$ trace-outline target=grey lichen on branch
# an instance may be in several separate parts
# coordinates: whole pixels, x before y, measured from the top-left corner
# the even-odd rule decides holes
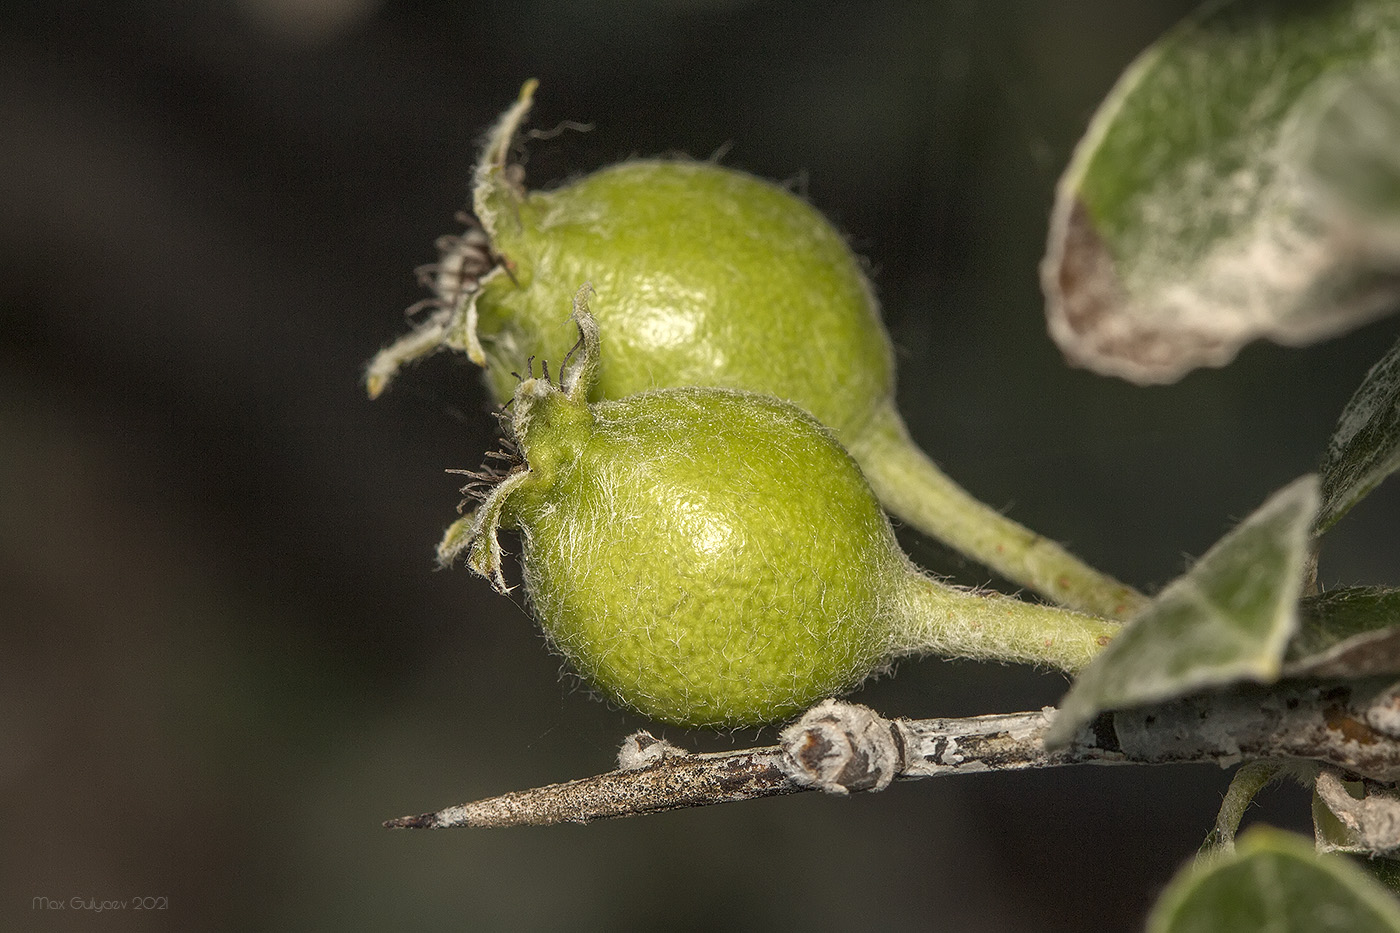
[[[386,821],[386,828],[504,827],[590,821],[818,790],[839,794],[885,788],[890,782],[967,773],[1095,764],[1211,763],[1225,768],[1246,760],[1283,759],[1318,761],[1385,784],[1400,780],[1400,733],[1375,728],[1374,709],[1391,703],[1395,694],[1386,684],[1297,682],[1265,688],[1243,687],[1100,716],[1066,747],[1047,753],[1042,740],[1055,715],[1055,709],[955,719],[887,719],[860,705],[829,700],[815,706],[781,734],[780,744],[726,752],[689,754],[667,743],[659,753],[637,757],[625,746],[625,768],[587,778],[501,795],[428,813]],[[639,733],[626,741],[644,752],[656,741]]]

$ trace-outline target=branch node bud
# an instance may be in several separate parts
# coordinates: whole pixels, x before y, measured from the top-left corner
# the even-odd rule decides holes
[[[688,751],[663,739],[658,739],[645,730],[640,730],[624,738],[618,753],[618,761],[619,771],[634,771],[643,769],[659,763],[666,759],[688,756]]]
[[[840,795],[856,791],[879,791],[885,789],[905,767],[905,744],[897,723],[887,720],[865,706],[828,699],[809,710],[796,722],[783,731],[779,740],[784,753],[781,766],[790,779],[801,785]]]

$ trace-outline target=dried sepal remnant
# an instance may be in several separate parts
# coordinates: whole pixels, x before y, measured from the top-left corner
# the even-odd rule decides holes
[[[514,588],[506,585],[502,567],[502,551],[499,541],[499,532],[509,498],[516,488],[524,484],[529,478],[529,471],[525,470],[511,475],[494,489],[475,514],[470,535],[466,542],[468,566],[479,575],[488,579],[496,590],[504,595]],[[450,562],[453,555],[448,555],[446,562]]]
[[[529,470],[525,458],[510,433],[510,424],[503,412],[497,414],[507,435],[500,439],[500,449],[486,452],[484,463],[476,470],[448,469],[447,473],[467,476],[470,481],[459,490],[463,497],[456,509],[461,515],[469,504],[476,503],[477,508],[449,526],[437,548],[438,564],[443,567],[449,567],[466,551],[468,565],[490,581],[497,591],[504,594],[513,589],[505,584],[502,567],[502,552],[498,538],[502,512],[510,492]]]
[[[511,527],[517,522],[509,507],[512,494],[531,480],[530,438],[546,434],[546,448],[551,424],[563,431],[565,423],[587,422],[587,395],[596,377],[599,352],[598,330],[586,304],[593,287],[586,283],[575,292],[573,316],[580,336],[560,367],[558,386],[550,379],[548,361],[542,361],[538,378],[534,374],[534,357],[526,359],[526,376],[514,374],[518,384],[516,395],[497,413],[504,433],[500,449],[486,453],[487,462],[476,471],[450,470],[472,480],[460,490],[465,497],[458,507],[459,514],[473,500],[481,503],[474,513],[450,525],[437,549],[439,564],[449,567],[465,550],[469,567],[490,581],[497,591],[506,594],[513,588],[505,584],[499,533],[502,526]],[[549,463],[553,458],[549,451],[536,450],[535,463]]]
[[[365,381],[371,399],[380,396],[403,366],[445,348],[463,352],[479,366],[488,362],[477,334],[478,314],[476,303],[480,289],[498,275],[517,285],[510,260],[495,249],[492,236],[500,224],[509,222],[500,215],[525,194],[518,167],[508,163],[512,140],[531,109],[537,81],[526,81],[516,102],[503,114],[488,136],[475,173],[475,212],[459,212],[456,219],[466,227],[461,234],[440,237],[436,244],[440,259],[415,270],[421,284],[432,289],[433,295],[409,308],[410,316],[428,308],[433,312],[410,332],[379,352],[367,367]]]
[[[415,271],[420,284],[432,290],[433,296],[419,303],[415,308],[429,307],[440,310],[450,310],[458,308],[466,298],[480,286],[481,279],[498,265],[499,258],[491,248],[490,239],[477,218],[469,212],[461,211],[455,217],[466,228],[460,235],[444,235],[435,242],[440,256],[437,262],[418,267]]]
[[[483,503],[493,490],[511,475],[526,469],[525,461],[518,448],[509,438],[501,438],[499,450],[485,453],[486,461],[476,470],[448,469],[447,473],[466,476],[471,480],[459,490],[465,498],[458,504],[458,513],[462,513],[466,505],[472,502]]]
[[[499,267],[500,259],[492,249],[489,237],[475,216],[466,212],[459,212],[457,219],[466,226],[462,234],[440,237],[436,244],[439,254],[439,261],[418,267],[415,271],[420,284],[432,289],[433,295],[416,303],[405,314],[411,318],[426,310],[431,312],[415,325],[412,331],[378,353],[367,366],[365,376],[366,389],[371,399],[382,395],[403,365],[447,347],[464,348],[466,340],[462,318],[474,295],[485,279]]]

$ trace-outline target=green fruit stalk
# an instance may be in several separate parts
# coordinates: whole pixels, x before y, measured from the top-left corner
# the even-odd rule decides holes
[[[422,325],[374,358],[366,374],[369,393],[377,396],[404,363],[445,346],[466,353],[486,370],[486,380],[499,402],[511,398],[517,373],[531,357],[561,359],[573,340],[572,330],[556,316],[580,281],[592,281],[602,299],[600,323],[608,339],[608,361],[595,381],[594,398],[618,399],[660,387],[709,386],[748,390],[789,400],[829,427],[855,458],[884,506],[910,524],[1064,606],[1124,619],[1144,604],[1143,596],[975,499],[950,479],[913,443],[895,407],[892,351],[870,285],[845,241],[819,212],[789,191],[751,176],[706,162],[638,160],[615,165],[550,192],[527,192],[508,156],[512,140],[530,108],[535,82],[530,82],[490,135],[476,173],[474,207],[482,227],[443,242],[443,261],[435,268],[436,310]]]
[[[530,603],[551,642],[586,680],[614,699],[656,720],[685,726],[730,727],[774,722],[851,688],[902,654],[930,653],[1046,664],[1073,671],[1093,657],[1119,628],[1117,623],[1050,607],[953,588],[923,575],[901,553],[884,513],[855,463],[825,427],[791,403],[745,391],[710,387],[670,388],[592,404],[588,399],[608,367],[600,366],[598,329],[580,292],[574,303],[580,342],[555,383],[545,374],[521,380],[503,420],[509,437],[495,465],[475,474],[467,491],[483,501],[479,509],[450,528],[438,551],[445,564],[466,550],[470,566],[505,591],[499,528],[521,531],[523,579]]]

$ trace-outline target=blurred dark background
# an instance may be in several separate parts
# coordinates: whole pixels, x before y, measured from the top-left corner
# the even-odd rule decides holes
[[[476,139],[530,75],[542,79],[533,127],[585,120],[596,128],[531,143],[528,180],[541,187],[634,154],[685,152],[800,185],[869,259],[901,361],[900,403],[919,441],[975,493],[1135,585],[1158,588],[1276,488],[1313,467],[1343,403],[1398,332],[1393,318],[1306,351],[1252,345],[1233,366],[1146,390],[1067,368],[1045,334],[1036,271],[1054,182],[1095,105],[1130,58],[1191,7],[1190,1],[790,3],[726,0],[470,3],[435,0],[154,0],[77,3],[7,5],[0,15],[0,905],[0,927],[31,930],[654,929],[1130,930],[1208,829],[1229,775],[1211,768],[1094,769],[923,782],[845,801],[812,795],[591,825],[515,831],[385,832],[381,819],[608,769],[621,736],[646,723],[592,699],[561,671],[521,608],[462,571],[434,573],[431,550],[459,498],[448,467],[475,467],[493,440],[486,394],[465,362],[436,356],[370,404],[358,382],[364,360],[406,326],[400,311],[423,295],[411,274],[465,203]],[[923,660],[857,694],[887,715],[952,716],[1035,708],[1058,701],[1065,678],[1005,667]],[[1396,482],[1363,503],[1330,537],[1321,568],[1326,583],[1399,583]],[[34,900],[168,898],[165,911],[35,910]],[[986,572],[913,535],[904,536],[918,562],[970,584]],[[1258,818],[1305,829],[1305,795],[1289,788],[1265,794]],[[715,736],[666,731],[668,739],[706,750],[770,739],[772,733]]]

